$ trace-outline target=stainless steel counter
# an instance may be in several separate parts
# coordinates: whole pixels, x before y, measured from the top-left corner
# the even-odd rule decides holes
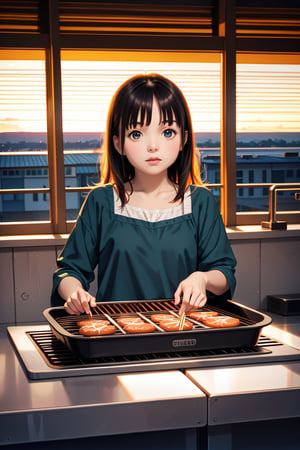
[[[188,370],[186,374],[200,389],[204,389],[208,396],[208,425],[216,425],[241,422],[246,422],[284,418],[300,416],[300,362],[295,363],[245,366],[241,367],[228,367],[212,369],[202,369]]]
[[[299,436],[300,416],[300,362],[295,363],[245,366],[241,367],[230,367],[210,369],[189,370],[185,373],[196,385],[207,393],[208,409],[207,421],[208,443],[208,448],[221,450],[242,449],[293,449]],[[262,437],[268,435],[268,446],[259,446]],[[266,423],[275,423],[279,425],[272,427],[268,433],[266,427],[260,425]],[[290,421],[293,417],[297,419],[292,427]],[[248,429],[244,425],[242,433],[240,424],[248,425]],[[247,441],[250,434],[252,445]]]
[[[207,448],[222,450],[243,449],[297,449],[300,441],[299,429],[300,423],[300,361],[285,364],[261,364],[233,367],[222,367],[211,369],[193,369],[186,371],[186,375],[202,390],[207,393],[208,409],[207,419],[208,423]],[[273,325],[264,328],[265,334],[296,348],[300,348],[300,316],[282,317],[272,313]]]
[[[92,437],[111,436],[135,433],[149,433],[170,430],[186,430],[185,442],[187,446],[178,448],[197,449],[197,439],[193,430],[206,430],[207,438],[207,446],[202,448],[218,449],[217,441],[211,438],[212,434],[231,423],[271,420],[300,417],[300,361],[277,364],[260,364],[202,369],[191,369],[185,374],[178,370],[114,375],[95,375],[36,381],[29,381],[7,336],[6,327],[1,327],[0,335],[0,445]],[[299,337],[273,326],[268,326],[268,334],[279,335],[282,340],[288,339],[290,344],[300,349]],[[161,448],[171,448],[162,444]]]
[[[157,430],[182,429],[196,428],[207,425],[207,400],[205,394],[180,371],[156,372],[148,373],[73,377],[40,382],[28,380],[12,347],[6,336],[6,330],[2,328],[0,338],[0,412],[0,444],[30,442],[129,433],[143,432]]]
[[[276,331],[280,332],[280,331],[289,333],[290,334],[295,338],[299,338],[298,342],[296,343],[300,346],[299,341],[300,343],[300,315],[296,315],[284,316],[280,315],[267,311],[265,313],[272,317],[272,321],[273,327]]]

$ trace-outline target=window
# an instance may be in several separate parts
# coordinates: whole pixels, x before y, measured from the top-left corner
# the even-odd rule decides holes
[[[4,223],[12,220],[27,222],[49,220],[49,200],[40,211],[37,205],[39,201],[39,193],[35,191],[48,187],[47,154],[46,90],[45,51],[25,50],[21,52],[16,50],[7,51],[1,49],[0,54],[1,61],[0,74],[0,89],[2,101],[0,103],[0,122],[1,126],[0,143],[0,167],[6,167],[0,179],[0,222]],[[8,189],[12,194],[6,194]]]
[[[44,202],[48,202],[48,194],[44,193],[43,196],[43,200]],[[44,185],[43,187],[45,190],[46,186],[46,185]]]
[[[264,169],[262,171],[262,183],[267,183],[267,171],[268,170]],[[269,192],[268,188],[263,188],[262,191],[262,195],[263,197],[267,197],[268,196],[268,192]]]
[[[267,212],[269,207],[268,196],[268,187],[256,189],[255,184],[263,183],[269,186],[275,183],[299,183],[300,179],[293,178],[293,171],[287,167],[292,162],[296,168],[300,165],[300,118],[299,114],[300,100],[299,90],[300,82],[300,59],[267,55],[260,58],[260,55],[238,55],[237,74],[237,166],[248,172],[248,182],[255,186],[248,188],[248,196],[243,199],[237,199],[237,210],[243,212],[237,216],[237,222],[243,223],[247,211],[251,211],[252,218],[256,212],[257,217],[263,212]],[[299,211],[299,203],[287,200],[284,208],[282,201],[282,210],[289,211]],[[278,191],[278,195],[287,199],[290,196]]]
[[[69,185],[75,187],[83,187],[91,185],[99,179],[99,150],[102,144],[106,125],[106,117],[110,102],[117,88],[130,77],[138,73],[148,73],[157,72],[171,79],[181,88],[189,104],[194,128],[196,144],[202,158],[218,153],[218,161],[214,160],[213,166],[206,158],[206,170],[203,175],[208,183],[214,183],[215,166],[220,166],[219,147],[220,123],[220,55],[179,54],[173,55],[163,55],[158,52],[152,52],[147,55],[137,51],[131,56],[133,60],[126,60],[126,53],[119,52],[114,55],[108,52],[88,51],[62,51],[62,94],[65,164],[70,153],[75,163],[72,183],[67,179]],[[75,219],[82,202],[82,197],[77,194],[67,194],[66,199],[67,216],[71,219]],[[65,175],[71,176],[71,167],[65,167]]]
[[[285,178],[285,174],[284,170],[280,169],[278,170],[273,170],[272,173],[272,183],[284,183]]]
[[[168,2],[154,2],[146,5],[136,1],[123,3],[111,2],[109,12],[103,2],[76,2],[76,21],[72,2],[53,2],[33,1],[24,11],[24,2],[16,0],[12,4],[7,0],[0,5],[0,11],[8,13],[0,17],[0,32],[3,48],[0,52],[0,230],[0,234],[61,233],[69,232],[89,188],[98,177],[99,150],[102,143],[107,106],[112,94],[122,81],[138,71],[156,71],[172,78],[183,90],[191,109],[198,149],[202,163],[202,174],[217,199],[226,225],[258,224],[268,218],[268,188],[273,183],[300,183],[300,121],[299,112],[300,100],[299,9],[292,1],[276,8],[263,0],[254,9],[241,3],[233,12],[231,2],[192,2],[180,0],[167,7]],[[282,206],[277,220],[300,223],[299,205],[289,193],[281,193]],[[12,142],[6,133],[19,133],[21,138]],[[274,24],[274,14],[280,14],[280,24]],[[236,39],[231,32],[231,26],[236,25]]]

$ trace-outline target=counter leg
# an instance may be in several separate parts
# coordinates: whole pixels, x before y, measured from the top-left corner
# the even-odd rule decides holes
[[[198,433],[199,433],[197,429],[187,429],[185,433],[185,449],[188,450],[199,450],[199,439]],[[201,446],[200,449],[202,448]]]
[[[207,450],[232,450],[232,428],[230,424],[228,425],[224,425],[218,426],[208,427],[207,432]]]

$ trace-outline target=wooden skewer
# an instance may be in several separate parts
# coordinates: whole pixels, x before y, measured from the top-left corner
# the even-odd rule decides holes
[[[179,331],[182,331],[184,326],[186,315],[186,313],[183,313],[181,316],[179,326]]]

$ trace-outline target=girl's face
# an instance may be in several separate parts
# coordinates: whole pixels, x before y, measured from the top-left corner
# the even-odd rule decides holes
[[[179,153],[182,149],[181,134],[181,130],[178,124],[174,120],[171,126],[160,121],[161,117],[159,105],[154,96],[151,121],[149,126],[142,126],[138,124],[135,128],[130,128],[125,131],[125,137],[123,150],[128,160],[135,169],[135,174],[140,173],[146,175],[157,175],[164,172],[167,173],[167,169],[176,161]],[[122,153],[120,146],[120,142],[119,137],[114,136],[114,145],[118,152]]]

